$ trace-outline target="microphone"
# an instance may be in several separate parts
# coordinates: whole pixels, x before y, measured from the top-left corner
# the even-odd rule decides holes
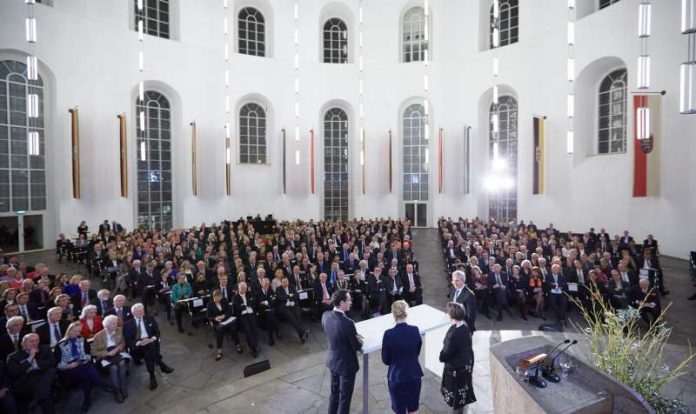
[[[543,377],[552,382],[556,383],[560,382],[561,378],[555,371],[555,363],[558,358],[569,348],[574,345],[579,341],[574,340],[559,352],[552,358],[550,363],[542,368],[542,373]]]
[[[570,339],[565,339],[565,340],[557,345],[548,353],[546,358],[545,359],[545,360],[549,360],[555,351],[560,347],[565,344],[566,344],[570,343]]]

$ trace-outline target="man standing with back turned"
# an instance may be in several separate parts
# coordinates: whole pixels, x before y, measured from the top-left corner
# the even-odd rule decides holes
[[[328,414],[349,414],[350,406],[356,374],[359,368],[356,352],[362,348],[363,338],[357,333],[354,322],[344,314],[350,309],[352,300],[349,292],[345,290],[338,290],[332,295],[333,310],[325,312],[322,317],[322,324],[328,340],[329,349],[326,364],[331,373],[331,390]]]

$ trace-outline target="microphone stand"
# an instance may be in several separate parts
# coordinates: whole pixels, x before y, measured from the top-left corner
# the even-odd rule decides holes
[[[543,378],[539,377],[540,364],[545,360],[540,360],[540,361],[536,363],[535,372],[534,376],[530,376],[528,380],[530,384],[534,385],[538,388],[545,388],[547,387],[547,383]]]
[[[545,366],[541,369],[543,377],[552,382],[556,383],[560,382],[561,378],[555,371],[555,363],[558,357],[564,353],[567,349],[574,345],[579,341],[574,340],[554,356],[551,360],[550,364]]]

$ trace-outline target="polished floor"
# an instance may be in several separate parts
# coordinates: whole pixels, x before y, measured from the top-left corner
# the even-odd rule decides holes
[[[214,350],[209,347],[213,339],[206,328],[192,329],[191,335],[178,333],[161,312],[157,316],[162,332],[162,352],[166,361],[176,369],[173,374],[163,375],[157,372],[160,387],[155,391],[148,391],[148,375],[143,367],[135,367],[129,379],[130,397],[122,404],[117,404],[110,394],[96,393],[91,413],[280,413],[327,413],[329,389],[329,375],[324,365],[326,342],[320,324],[307,320],[311,330],[311,339],[302,345],[288,326],[283,326],[285,336],[272,347],[267,346],[264,334],[260,335],[262,347],[259,357],[254,360],[248,352],[238,355],[229,343],[225,343],[223,360],[214,361]],[[471,406],[472,413],[492,413],[490,377],[488,371],[488,346],[515,336],[532,335],[542,321],[534,318],[527,321],[506,314],[500,322],[480,316],[477,321],[478,332],[474,336],[476,359],[474,377],[475,391],[479,401]],[[671,364],[686,353],[689,338],[696,338],[695,316],[696,302],[686,300],[696,289],[688,273],[686,261],[664,258],[663,265],[671,293],[665,301],[672,302],[667,319],[674,329],[667,354]],[[447,300],[447,290],[436,229],[416,230],[414,238],[424,286],[424,302],[442,310]],[[368,407],[370,413],[391,413],[386,381],[386,370],[377,353],[370,357]],[[447,413],[448,409],[440,396],[439,377],[426,370],[421,393],[420,413]],[[683,397],[692,411],[696,411],[696,364],[692,364],[690,372],[665,389],[666,394]],[[77,274],[81,266],[57,263],[51,252],[26,254],[25,261],[48,263],[54,272],[61,270]],[[265,359],[269,360],[272,369],[247,378],[243,377],[243,367]],[[351,412],[362,413],[362,370],[357,377]],[[61,412],[76,412],[82,398],[79,392],[74,392],[58,407]]]

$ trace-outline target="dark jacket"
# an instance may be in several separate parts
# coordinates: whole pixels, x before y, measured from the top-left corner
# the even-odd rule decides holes
[[[332,373],[344,376],[354,375],[359,369],[357,353],[363,346],[357,338],[357,333],[354,322],[341,312],[335,311],[326,311],[322,317],[322,325],[328,341],[329,350],[327,354],[326,365]]]
[[[135,318],[132,318],[123,325],[123,334],[126,344],[131,350],[135,349],[137,340],[136,339],[137,322]],[[156,320],[150,316],[144,315],[142,319],[149,338],[150,337],[155,337],[160,338],[160,331]]]
[[[388,379],[390,383],[409,382],[418,380],[423,376],[423,372],[419,363],[418,358],[422,345],[422,341],[418,327],[403,323],[399,323],[393,328],[386,330],[383,337],[381,354],[383,363],[388,365]]]

